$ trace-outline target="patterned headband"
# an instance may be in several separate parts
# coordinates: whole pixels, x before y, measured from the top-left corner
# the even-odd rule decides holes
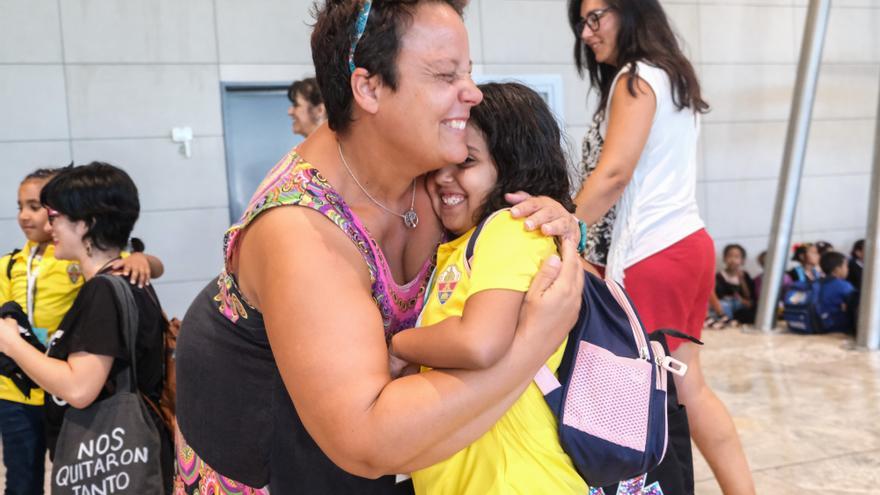
[[[365,0],[361,6],[355,25],[355,31],[353,40],[351,46],[348,59],[350,74],[354,72],[356,67],[354,61],[354,56],[357,45],[363,34],[368,20],[371,8],[372,0]]]

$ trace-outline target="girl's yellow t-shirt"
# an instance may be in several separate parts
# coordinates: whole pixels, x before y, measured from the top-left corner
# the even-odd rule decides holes
[[[537,386],[533,382],[502,418],[486,433],[472,444],[440,463],[412,473],[416,493],[420,495],[585,494],[588,488],[559,444],[556,420]],[[451,316],[461,316],[466,299],[479,291],[491,289],[507,289],[526,292],[545,257],[557,252],[553,240],[537,232],[526,232],[522,220],[513,219],[508,210],[502,210],[485,224],[476,242],[469,274],[464,263],[465,249],[474,229],[454,240],[439,247],[434,281],[420,319],[422,326],[437,323]],[[565,347],[564,340],[547,364],[554,373],[560,364]]]

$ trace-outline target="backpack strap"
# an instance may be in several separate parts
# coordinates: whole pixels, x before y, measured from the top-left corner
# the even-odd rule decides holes
[[[116,375],[116,390],[124,390],[130,392],[137,393],[137,386],[136,339],[139,321],[138,310],[133,294],[128,282],[120,277],[108,274],[97,275],[103,278],[109,282],[118,301],[121,314],[123,336],[128,352],[130,365],[128,370],[119,370]]]
[[[11,279],[12,268],[15,262],[15,256],[22,250],[17,248],[11,251],[9,255],[10,257],[6,267],[6,275],[7,279]]]
[[[504,209],[498,210],[488,216],[477,225],[468,242],[465,251],[464,265],[468,273],[471,271],[471,261],[474,255],[475,247],[477,239],[482,230],[488,222],[501,212],[507,210],[505,207]]]
[[[478,237],[488,220],[494,216],[494,213],[482,221],[478,224],[469,239],[465,250],[464,263],[466,269],[468,273],[471,271],[471,261],[474,255],[475,245]]]

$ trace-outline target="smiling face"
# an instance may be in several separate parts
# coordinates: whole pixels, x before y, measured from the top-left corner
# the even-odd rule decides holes
[[[579,34],[588,49],[594,53],[597,62],[616,66],[618,54],[617,42],[620,26],[620,17],[614,9],[606,10],[610,6],[603,0],[583,0],[581,4],[580,15],[582,19],[588,19],[591,15],[598,16],[598,28],[594,30],[588,23],[584,23],[584,27]]]
[[[450,6],[440,3],[423,3],[415,10],[411,24],[401,39],[401,48],[397,59],[398,81],[396,92],[387,87],[380,91],[376,119],[392,148],[413,157],[418,157],[426,172],[445,165],[463,162],[468,154],[465,129],[471,108],[481,102],[482,96],[470,77],[471,65],[467,35],[462,19]]]
[[[806,250],[805,254],[803,257],[803,263],[809,266],[818,266],[820,259],[820,255],[818,249],[815,245],[810,245]]]
[[[48,222],[48,217],[45,209],[40,202],[40,192],[46,181],[45,179],[30,179],[21,184],[18,191],[18,213],[17,217],[20,228],[29,241],[37,243],[41,243],[48,242],[51,238],[45,229]]]
[[[724,262],[729,272],[735,272],[741,269],[743,265],[744,260],[742,251],[737,248],[730,248],[724,256]]]
[[[490,154],[483,134],[472,125],[468,125],[466,129],[468,156],[462,163],[443,167],[430,175],[427,184],[428,192],[435,212],[446,229],[458,235],[463,234],[476,225],[477,216],[489,193],[494,188],[498,178],[497,168]]]
[[[59,259],[70,260],[77,260],[82,261],[86,256],[85,244],[83,237],[88,231],[84,221],[73,221],[66,215],[53,211],[48,214],[48,220],[45,227],[45,232],[50,236],[55,248],[54,256]]]
[[[287,112],[292,120],[292,133],[307,137],[325,120],[324,109],[323,105],[316,106],[309,103],[301,93],[296,93],[295,103],[290,105]]]

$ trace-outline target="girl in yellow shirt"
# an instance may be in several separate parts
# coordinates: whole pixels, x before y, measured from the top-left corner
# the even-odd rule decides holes
[[[391,353],[400,359],[428,367],[473,369],[491,367],[507,352],[514,334],[525,292],[544,259],[557,252],[553,239],[525,228],[523,220],[513,219],[505,207],[504,191],[523,191],[552,198],[572,211],[565,155],[561,147],[559,126],[541,96],[521,84],[510,83],[480,85],[484,102],[473,108],[466,128],[469,156],[464,163],[445,167],[429,175],[427,186],[434,210],[454,239],[439,246],[433,284],[427,297],[418,328],[403,331],[392,337]],[[532,382],[503,417],[482,437],[442,462],[412,474],[417,495],[586,494],[588,488],[559,444],[556,420],[536,385]],[[478,224],[484,221],[470,260],[465,259],[466,247]],[[565,340],[546,364],[554,372],[559,366],[565,346]]]

